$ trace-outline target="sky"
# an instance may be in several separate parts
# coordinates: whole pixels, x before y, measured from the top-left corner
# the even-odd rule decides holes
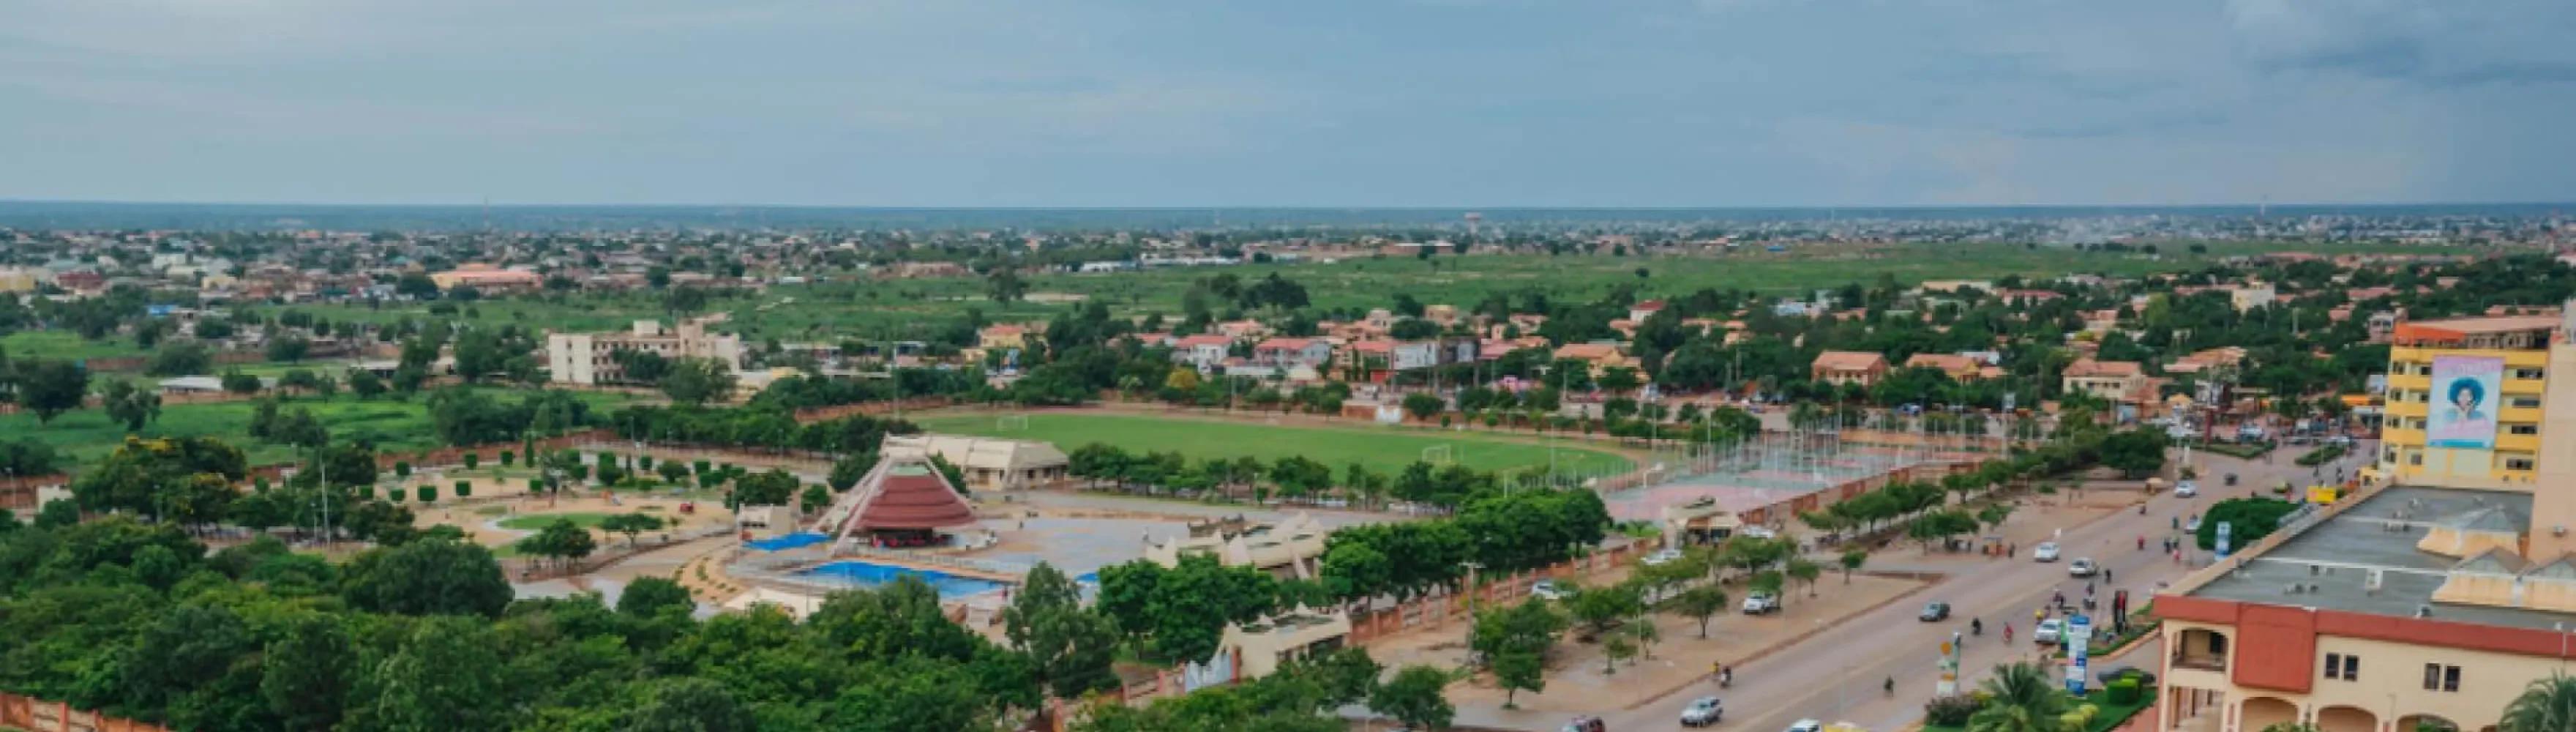
[[[1246,206],[1580,206],[1613,207],[2499,202],[2576,202],[2576,3],[2565,0],[675,0],[0,0],[0,199],[330,203],[659,204],[1009,207]]]

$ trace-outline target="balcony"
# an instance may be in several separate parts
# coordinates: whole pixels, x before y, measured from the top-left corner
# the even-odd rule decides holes
[[[2226,672],[2226,656],[2221,654],[2179,652],[2172,655],[2171,662],[2173,667],[2181,669],[2192,669],[2219,672]]]

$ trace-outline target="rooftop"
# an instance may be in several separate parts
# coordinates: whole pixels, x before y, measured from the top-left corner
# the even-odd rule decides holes
[[[2432,329],[2462,334],[2502,333],[2531,330],[2548,330],[2558,325],[2560,318],[2553,315],[2516,315],[2413,321],[2405,325],[2415,329]]]
[[[2434,620],[2546,630],[2576,621],[2576,614],[2528,609],[2437,603],[2431,597],[2461,560],[2415,549],[2433,524],[2506,515],[2529,515],[2532,499],[2525,493],[2398,486],[2381,490],[2353,506],[2305,528],[2267,552],[2245,557],[2239,567],[2187,592],[2192,597],[2411,618],[2420,607],[2431,605]],[[2366,585],[2375,570],[2381,577],[2381,585],[2375,592]]]

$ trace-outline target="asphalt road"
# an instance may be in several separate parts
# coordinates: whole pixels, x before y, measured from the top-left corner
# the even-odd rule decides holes
[[[1694,698],[1714,693],[1724,698],[1728,710],[1720,729],[1768,732],[1807,718],[1850,722],[1878,731],[1894,730],[1920,717],[1922,703],[1936,694],[1938,645],[1956,632],[1966,633],[1970,618],[1984,619],[1985,635],[1967,638],[1959,685],[1969,690],[1997,664],[2036,658],[2041,650],[2029,640],[2034,611],[2062,589],[2073,604],[2083,596],[2084,580],[2068,577],[2067,562],[2087,556],[2111,571],[2118,582],[2099,585],[2100,608],[2092,615],[2106,623],[2113,589],[2129,589],[2133,608],[2150,600],[2159,583],[2177,578],[2189,570],[2159,550],[2174,518],[2196,514],[2220,498],[2246,495],[2279,479],[2294,479],[2303,485],[2309,469],[2292,464],[2296,449],[2285,449],[2270,463],[2204,455],[2200,497],[2186,499],[2163,493],[2148,500],[2144,516],[2132,507],[2062,530],[2063,560],[2053,563],[2032,562],[2026,545],[2020,557],[1954,567],[1949,578],[1909,599],[1869,612],[1830,631],[1735,669],[1732,688],[1720,691],[1712,684],[1693,686],[1606,718],[1610,730],[1677,729],[1679,711]],[[1954,616],[1947,622],[1920,622],[1917,617],[1924,601],[1951,602]],[[2115,662],[2096,662],[2094,670],[2121,663],[2149,668],[2162,651],[2150,646]],[[2376,447],[2365,442],[2343,464],[2348,470]],[[2241,474],[2238,487],[2224,487],[2218,477],[2231,471]],[[1999,637],[2006,622],[2015,627],[2016,641],[2006,646]],[[1895,679],[1895,694],[1882,690],[1887,679]],[[2148,550],[2137,550],[2139,536],[2147,537]]]

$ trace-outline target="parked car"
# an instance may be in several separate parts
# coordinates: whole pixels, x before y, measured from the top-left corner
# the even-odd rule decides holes
[[[1779,598],[1771,593],[1758,592],[1748,595],[1742,604],[1741,609],[1744,614],[1752,614],[1756,615],[1777,612],[1780,608]]]
[[[2068,570],[2071,577],[2089,577],[2095,574],[2099,568],[2090,558],[2078,558],[2069,563]]]
[[[1721,699],[1712,696],[1699,698],[1690,703],[1680,714],[1679,722],[1687,727],[1700,727],[1716,724],[1721,720],[1723,709]]]
[[[2060,557],[2060,550],[2057,544],[2053,542],[2044,542],[2035,546],[2032,555],[2035,562],[2056,562]]]
[[[1606,726],[1605,722],[1598,717],[1588,716],[1577,717],[1562,728],[1562,732],[1605,732]]]
[[[2185,498],[2197,497],[2197,483],[2193,480],[2182,480],[2177,483],[2173,492],[2176,497]]]
[[[1757,525],[1743,527],[1738,533],[1743,536],[1759,539],[1772,539],[1777,538],[1777,532],[1767,527]]]
[[[2045,644],[2055,644],[2063,641],[2064,623],[2061,619],[2051,618],[2043,621],[2038,625],[2033,635],[2034,642]]]
[[[1927,603],[1918,615],[1919,620],[1926,622],[1933,622],[1947,619],[1951,614],[1951,605],[1945,602],[1935,601]]]
[[[1530,595],[1546,600],[1563,600],[1569,598],[1573,593],[1571,588],[1560,585],[1553,580],[1542,579],[1532,584]]]
[[[1823,722],[1813,719],[1802,719],[1789,726],[1784,732],[1821,732],[1823,728]]]
[[[1666,548],[1650,554],[1640,560],[1643,564],[1651,566],[1661,565],[1681,559],[1684,555],[1681,550],[1673,548]]]

